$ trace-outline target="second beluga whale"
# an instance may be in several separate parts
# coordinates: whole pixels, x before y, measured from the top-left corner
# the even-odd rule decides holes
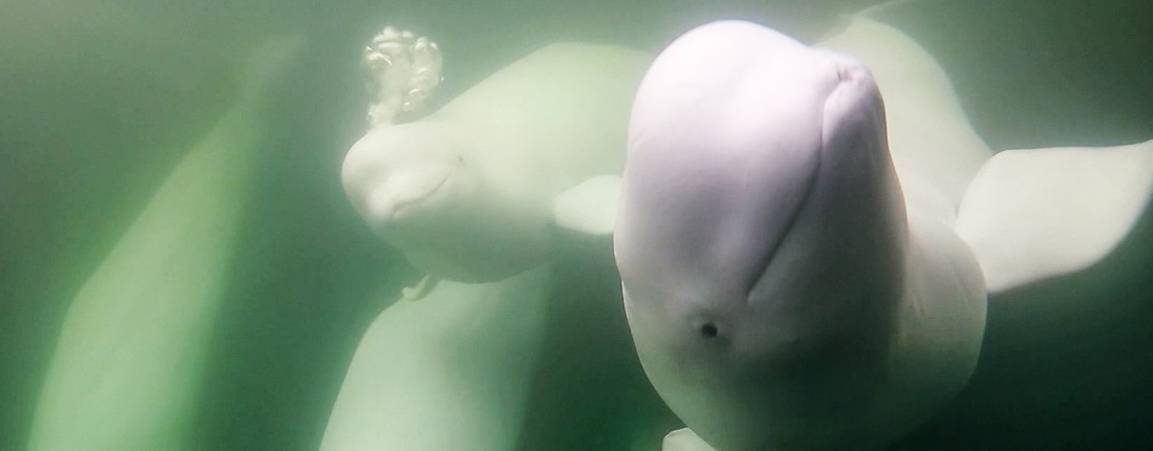
[[[669,435],[665,450],[716,449],[723,451],[802,449],[880,449],[925,420],[964,387],[980,354],[987,294],[1080,270],[1103,257],[1123,238],[1147,204],[1153,177],[1153,142],[1106,149],[1066,148],[991,152],[969,126],[944,73],[922,49],[899,32],[864,18],[859,18],[814,49],[761,26],[739,21],[715,22],[688,32],[663,51],[645,75],[634,104],[614,240],[629,322],[640,359],[654,387],[689,428]]]

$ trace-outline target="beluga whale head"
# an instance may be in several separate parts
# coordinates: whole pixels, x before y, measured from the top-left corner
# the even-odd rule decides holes
[[[365,62],[373,79],[374,96],[369,108],[370,129],[346,152],[340,179],[350,203],[369,226],[431,280],[443,279],[472,283],[500,281],[548,262],[557,252],[559,237],[594,229],[582,207],[588,191],[597,192],[603,177],[619,174],[630,98],[651,57],[635,50],[605,45],[562,43],[545,46],[494,72],[433,110],[422,107],[440,81],[441,57],[437,46],[426,38],[387,27],[365,48]]]
[[[615,254],[623,284],[627,316],[644,370],[661,396],[689,428],[714,447],[724,451],[867,447],[876,426],[869,419],[886,386],[889,350],[903,285],[906,227],[904,204],[887,148],[883,103],[868,69],[848,57],[805,46],[772,30],[748,22],[726,21],[702,25],[679,38],[658,56],[641,83],[631,114],[628,149],[614,239]]]

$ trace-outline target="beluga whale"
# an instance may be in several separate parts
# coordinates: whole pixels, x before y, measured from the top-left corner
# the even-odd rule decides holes
[[[630,116],[627,153],[612,234],[626,312],[638,356],[652,385],[688,428],[667,435],[664,449],[725,451],[878,449],[894,442],[951,400],[969,380],[981,351],[988,294],[1082,270],[1108,253],[1126,234],[1147,206],[1153,178],[1153,141],[1109,148],[1052,148],[991,152],[969,125],[944,73],[918,44],[890,28],[860,16],[813,48],[760,25],[741,21],[716,21],[688,31],[660,53],[642,80]]]
[[[345,155],[340,179],[351,204],[369,226],[426,277],[400,295],[420,302],[398,302],[390,287],[381,290],[381,304],[386,306],[363,334],[332,409],[320,449],[334,451],[400,449],[408,451],[558,449],[547,442],[582,434],[612,434],[604,429],[573,424],[573,418],[594,416],[579,409],[607,409],[599,401],[615,394],[650,393],[630,352],[605,354],[566,349],[567,336],[588,332],[584,323],[620,305],[606,242],[584,238],[591,231],[606,232],[612,209],[588,211],[613,190],[624,160],[627,123],[632,96],[653,55],[619,46],[571,42],[548,44],[502,67],[440,105],[434,105],[443,63],[437,41],[406,29],[387,26],[370,40],[363,54],[370,78],[369,127]],[[546,354],[559,348],[580,365],[613,365],[598,374],[625,375],[584,402],[566,403],[565,393],[596,384],[581,377],[586,371],[552,371],[557,363]],[[667,411],[654,396],[630,405],[635,415],[666,417]],[[612,342],[627,351],[630,338],[622,326],[585,343]],[[587,261],[586,253],[606,268],[572,275],[573,261]],[[575,290],[573,280],[590,280],[604,271],[604,284],[583,284]],[[539,392],[563,402],[541,409]],[[579,314],[568,314],[576,300],[584,301]]]

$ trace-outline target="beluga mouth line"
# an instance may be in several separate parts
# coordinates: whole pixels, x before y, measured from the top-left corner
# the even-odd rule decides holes
[[[393,211],[393,218],[397,220],[402,219],[401,214],[404,211],[409,207],[413,205],[418,205],[423,201],[430,198],[438,192],[445,184],[451,176],[451,172],[450,174],[446,174],[434,185],[428,190],[417,196],[406,199],[396,202]]]
[[[763,274],[767,273],[772,265],[779,250],[786,239],[792,232],[796,226],[802,210],[806,204],[818,177],[815,175],[809,179],[808,183],[803,190],[797,207],[788,213],[789,217],[776,241],[766,253],[764,259],[764,263],[753,267],[761,268],[753,274]],[[750,277],[747,283],[746,294],[746,303],[752,303],[753,293],[760,281],[760,277]],[[820,163],[819,156],[814,163],[814,171],[819,173]]]

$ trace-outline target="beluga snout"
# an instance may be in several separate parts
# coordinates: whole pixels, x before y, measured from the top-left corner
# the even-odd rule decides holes
[[[415,123],[371,130],[351,147],[345,158],[342,174],[342,183],[354,206],[378,232],[386,236],[388,230],[399,226],[403,228],[412,215],[411,210],[426,210],[434,215],[438,207],[435,196],[442,190],[450,192],[454,177],[467,177],[463,156],[452,151],[451,141],[426,123]]]

